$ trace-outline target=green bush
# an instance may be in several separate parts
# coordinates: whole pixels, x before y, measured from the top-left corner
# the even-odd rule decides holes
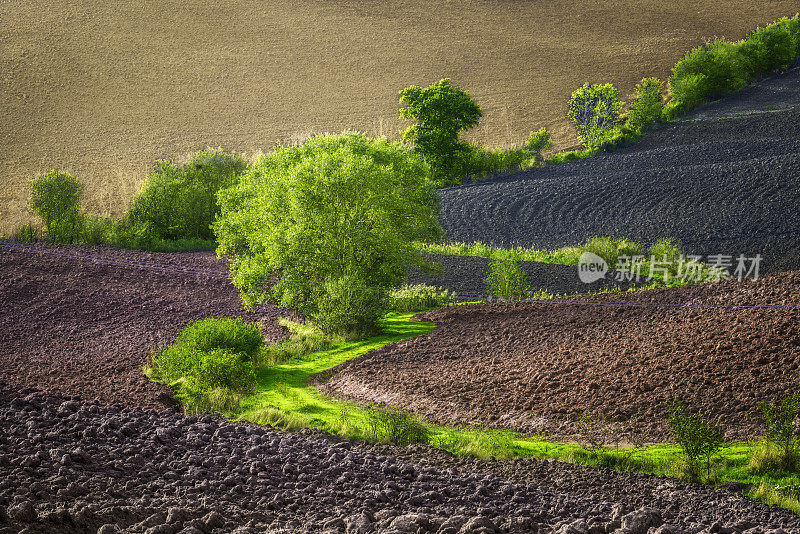
[[[773,471],[783,471],[796,472],[800,467],[800,444],[795,425],[797,419],[800,414],[800,393],[785,396],[778,407],[766,401],[760,403],[759,408],[761,412],[764,433],[762,446],[756,449],[750,459],[751,468],[758,473]]]
[[[444,306],[450,303],[453,295],[449,290],[439,287],[430,286],[425,284],[417,285],[405,285],[397,289],[389,291],[387,309],[398,312],[412,312],[421,311]]]
[[[377,329],[377,319],[382,315],[386,292],[403,280],[410,265],[425,263],[414,242],[436,240],[441,232],[438,222],[438,199],[428,179],[428,167],[421,158],[402,145],[381,139],[371,140],[362,134],[350,133],[314,136],[302,144],[277,149],[260,157],[238,184],[220,191],[221,214],[213,226],[219,241],[218,255],[235,255],[230,264],[232,279],[248,307],[268,301],[294,309],[317,325],[328,335],[360,336]]]
[[[641,245],[626,238],[596,237],[590,239],[587,243],[579,247],[579,253],[589,252],[597,255],[604,259],[610,268],[613,269],[617,266],[620,256],[630,256],[643,255],[643,251]]]
[[[553,155],[548,158],[545,163],[549,165],[559,164],[571,161],[575,161],[596,155],[597,149],[579,149],[581,150],[566,151],[560,152]]]
[[[664,105],[664,100],[661,91],[661,82],[656,78],[645,78],[635,87],[635,96],[627,116],[627,125],[635,132],[641,133],[654,123],[660,120],[662,116]]]
[[[200,239],[213,240],[211,225],[220,210],[215,196],[220,189],[234,185],[247,167],[247,163],[238,155],[225,153],[219,149],[207,148],[196,153],[181,167],[164,160],[156,163],[142,189],[136,196],[126,217],[126,225],[133,229],[127,234],[145,249],[148,242],[156,240]]]
[[[532,290],[524,270],[519,265],[514,259],[508,258],[496,258],[490,261],[490,272],[485,281],[488,290],[494,295],[501,298],[515,300],[527,298],[531,296]]]
[[[386,410],[372,405],[367,411],[366,416],[369,436],[376,441],[382,440],[397,445],[406,445],[416,443],[427,443],[431,437],[428,427],[411,414]]]
[[[186,327],[175,340],[176,345],[204,352],[219,349],[227,350],[242,355],[244,361],[252,361],[264,345],[263,335],[255,324],[247,324],[241,318],[229,319],[218,319],[210,318],[200,320]]]
[[[784,18],[763,28],[758,28],[745,39],[737,43],[714,39],[688,52],[673,68],[668,84],[672,101],[664,108],[664,119],[670,119],[688,111],[714,97],[736,90],[762,76],[779,69],[786,69],[800,54],[800,15],[789,18]]]
[[[683,451],[687,462],[687,469],[686,473],[690,480],[700,480],[702,462],[705,461],[706,475],[710,478],[711,470],[711,462],[714,454],[722,448],[725,442],[725,432],[724,427],[715,424],[703,417],[689,412],[682,402],[676,400],[671,403],[668,409],[668,418],[673,435]]]
[[[76,179],[70,174],[53,170],[33,180],[30,185],[32,193],[30,207],[33,212],[42,218],[45,228],[45,238],[52,243],[64,243],[69,244],[78,242],[82,231],[83,221],[80,206],[80,196],[83,188]]]
[[[459,140],[459,132],[477,126],[482,115],[481,108],[466,91],[451,85],[449,78],[445,78],[425,88],[411,86],[400,91],[400,103],[407,106],[399,110],[399,118],[416,120],[417,122],[402,132],[403,139],[413,145],[413,149],[429,163],[433,179],[438,186],[460,182],[465,154],[469,152],[469,144]]]
[[[462,154],[461,168],[452,182],[459,183],[463,180],[477,182],[492,176],[511,173],[519,170],[542,165],[544,161],[541,153],[552,145],[549,131],[545,128],[532,133],[522,147],[513,147],[506,149],[492,149],[468,144]]]
[[[259,364],[264,365],[271,365],[283,363],[326,349],[331,346],[331,340],[319,328],[312,324],[297,323],[283,318],[278,322],[292,333],[289,338],[274,344],[269,344],[264,347]]]
[[[710,98],[741,87],[749,81],[745,73],[745,66],[738,47],[734,44],[720,39],[715,39],[688,52],[675,66],[669,79],[669,90],[673,100],[679,104],[678,112],[685,112],[703,103]]]
[[[27,223],[20,227],[17,231],[12,239],[21,243],[32,243],[38,240],[38,231],[35,226],[30,223]]]
[[[94,216],[85,216],[80,240],[83,244],[92,245],[102,245],[114,242],[115,229],[113,220],[107,218]]]
[[[620,112],[624,104],[620,99],[619,91],[611,84],[598,85],[587,83],[572,93],[569,103],[568,117],[574,122],[578,131],[578,139],[588,148],[599,148],[607,137],[611,129],[618,125],[620,121]]]
[[[749,82],[764,74],[788,68],[800,53],[800,17],[796,16],[791,18],[785,17],[763,28],[758,28],[739,43],[739,51],[743,59]]]
[[[256,382],[254,363],[258,360],[264,345],[263,338],[255,325],[246,324],[240,319],[202,319],[184,328],[172,344],[157,351],[151,357],[150,365],[144,370],[151,379],[177,388],[179,397],[184,402],[187,412],[214,411],[226,412],[234,409],[241,394],[252,392]]]

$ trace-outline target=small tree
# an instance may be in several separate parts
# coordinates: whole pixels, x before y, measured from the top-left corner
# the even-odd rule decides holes
[[[700,415],[693,414],[688,411],[682,402],[675,400],[670,405],[668,409],[668,418],[674,437],[683,450],[687,460],[687,474],[691,480],[699,480],[701,460],[705,460],[707,476],[710,476],[712,456],[723,446],[725,441],[724,436],[725,432],[722,426],[714,424]]]
[[[238,184],[219,193],[221,212],[213,227],[219,241],[218,256],[232,254],[231,275],[247,307],[268,301],[297,310],[327,333],[356,337],[374,330],[384,308],[387,291],[403,280],[410,265],[424,263],[412,242],[433,240],[439,236],[438,199],[430,184],[428,167],[422,159],[400,144],[368,139],[363,134],[351,133],[315,136],[301,144],[277,149],[259,157]]]
[[[30,202],[30,207],[33,212],[40,216],[45,226],[46,238],[50,243],[75,243],[80,239],[83,221],[80,206],[80,196],[83,188],[76,179],[68,173],[53,170],[38,178],[34,179],[31,183],[32,196]]]
[[[477,126],[482,115],[481,108],[466,91],[451,85],[449,78],[445,78],[426,88],[411,86],[400,91],[400,103],[407,106],[399,110],[399,117],[406,119],[412,119],[418,122],[402,132],[403,139],[413,145],[414,151],[422,155],[430,165],[434,181],[439,185],[460,182],[459,171],[461,157],[468,149],[468,145],[459,140],[459,132]]]
[[[500,258],[491,260],[490,267],[490,272],[485,281],[487,288],[496,296],[507,299],[516,300],[522,299],[531,296],[532,291],[525,272],[514,259],[507,258]]]
[[[627,118],[627,125],[635,132],[640,133],[652,124],[660,120],[663,112],[664,104],[664,100],[661,90],[661,82],[656,78],[645,78],[635,87],[635,96]]]
[[[599,148],[602,144],[603,140],[620,121],[620,112],[624,103],[620,101],[620,92],[611,84],[600,85],[587,83],[572,93],[569,103],[568,117],[575,123],[580,141],[588,148]]]

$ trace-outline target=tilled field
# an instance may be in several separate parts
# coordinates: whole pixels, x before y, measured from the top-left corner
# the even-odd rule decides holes
[[[122,402],[130,406],[164,408],[175,404],[167,390],[151,382],[142,374],[142,367],[153,350],[170,341],[187,324],[205,317],[243,317],[251,321],[258,321],[265,337],[277,339],[284,334],[277,322],[278,310],[268,307],[246,314],[237,291],[227,278],[227,264],[211,253],[153,254],[96,247],[62,247],[14,246],[0,242],[0,330],[2,337],[0,348],[2,380],[107,402]]]
[[[794,215],[800,196],[800,68],[750,87],[738,95],[701,109],[684,120],[665,124],[638,143],[602,156],[556,166],[522,172],[502,180],[443,189],[441,220],[448,240],[464,242],[480,241],[499,246],[517,245],[551,248],[578,244],[596,235],[624,236],[647,244],[663,236],[675,237],[688,251],[698,254],[765,255],[765,266],[774,270],[800,267],[800,223]]]
[[[643,534],[655,526],[661,532],[697,532],[718,524],[734,532],[800,531],[800,519],[789,512],[746,500],[737,487],[713,489],[664,479],[536,460],[496,462],[454,457],[427,447],[404,448],[338,441],[315,433],[287,434],[262,427],[226,422],[214,417],[186,417],[165,409],[165,391],[146,382],[139,369],[150,350],[169,339],[183,324],[203,316],[240,316],[259,320],[267,336],[281,336],[271,308],[254,315],[243,314],[236,293],[224,278],[224,264],[208,253],[169,255],[84,247],[26,249],[2,247],[1,326],[4,335],[0,399],[0,533],[99,533],[124,532],[185,534],[233,532],[430,533],[550,532],[600,534],[621,527],[633,534]]]
[[[284,434],[266,428],[227,423],[211,417],[196,418],[147,410],[102,406],[0,384],[0,422],[5,430],[0,439],[0,533],[62,532],[201,533],[232,532],[463,533],[612,532],[619,528],[630,534],[644,534],[655,527],[660,534],[725,527],[731,532],[799,531],[800,518],[788,512],[755,503],[730,491],[690,486],[652,477],[637,477],[543,461],[518,462],[513,466],[515,475],[530,481],[512,481],[480,472],[454,471],[455,460],[446,456],[416,465],[383,453],[380,446],[360,447],[347,442],[334,443],[322,437]],[[586,497],[554,490],[529,479],[557,484],[565,478],[574,480],[578,491],[587,492],[586,480],[593,484]],[[604,499],[605,484],[629,497],[618,504]],[[643,500],[657,506],[649,509],[632,504]]]
[[[429,420],[449,423],[490,425],[567,436],[575,434],[574,417],[584,410],[625,423],[630,430],[657,442],[666,437],[665,418],[667,402],[677,398],[728,426],[731,437],[751,437],[759,400],[776,400],[798,387],[796,375],[800,359],[800,272],[792,272],[744,282],[729,282],[665,290],[583,297],[573,300],[510,304],[453,306],[421,315],[438,326],[430,334],[378,350],[343,364],[323,387],[327,392],[365,402],[378,402],[415,411]]]

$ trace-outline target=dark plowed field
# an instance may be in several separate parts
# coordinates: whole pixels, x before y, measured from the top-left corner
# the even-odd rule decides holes
[[[579,532],[611,532],[620,527],[632,534],[646,534],[649,528],[664,526],[661,533],[703,530],[717,523],[736,532],[759,526],[758,533],[781,527],[796,533],[800,519],[792,513],[755,503],[729,491],[691,486],[653,477],[624,475],[543,461],[526,461],[508,465],[506,479],[479,472],[487,466],[469,465],[475,469],[454,471],[457,460],[441,454],[418,465],[382,453],[383,447],[335,443],[318,436],[289,435],[266,428],[227,423],[212,417],[196,418],[139,409],[122,409],[61,398],[0,383],[0,516],[0,533],[53,533],[116,532],[145,533],[261,533],[265,532],[455,534]],[[568,479],[582,496],[549,488]],[[623,497],[616,503],[605,498],[608,493]],[[420,450],[404,453],[420,461]],[[642,501],[657,509],[641,507]]]
[[[163,407],[173,404],[167,390],[150,382],[141,371],[150,352],[169,341],[187,324],[205,317],[242,317],[252,321],[259,320],[265,336],[276,338],[284,334],[276,320],[277,309],[266,307],[253,314],[244,311],[237,291],[227,279],[226,262],[217,259],[213,253],[152,254],[95,247],[48,247],[16,246],[0,243],[0,331],[3,339],[0,345],[0,367],[3,380],[110,403],[122,402],[130,406]]]
[[[439,326],[430,334],[399,345],[388,346],[341,365],[338,372],[323,386],[326,391],[363,402],[384,402],[422,414],[427,419],[447,423],[482,424],[574,436],[573,417],[584,410],[628,422],[630,430],[655,441],[666,438],[665,410],[669,401],[677,397],[728,426],[732,437],[749,437],[760,400],[776,400],[797,387],[797,371],[800,360],[800,271],[743,282],[729,282],[666,290],[596,296],[574,300],[516,304],[452,306],[422,315]]]
[[[675,236],[688,251],[700,254],[765,254],[765,266],[774,270],[800,267],[800,220],[795,215],[800,196],[800,68],[750,87],[731,99],[703,108],[684,120],[663,125],[636,144],[595,158],[520,173],[498,181],[443,189],[441,221],[449,240],[464,242],[480,241],[495,245],[516,245],[549,248],[578,244],[595,235],[625,236],[648,244],[662,236]]]

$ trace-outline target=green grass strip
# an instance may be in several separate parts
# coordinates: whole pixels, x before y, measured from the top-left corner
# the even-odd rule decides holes
[[[333,398],[321,393],[309,383],[312,376],[385,345],[428,333],[434,328],[434,324],[410,320],[415,313],[390,313],[382,320],[383,334],[363,340],[337,343],[326,349],[259,371],[257,392],[243,398],[240,411],[233,415],[235,419],[268,425],[287,430],[295,430],[306,427],[357,439],[368,439],[367,408],[354,403]],[[673,444],[660,444],[637,448],[610,448],[589,450],[578,444],[556,441],[540,436],[522,434],[514,431],[429,425],[431,444],[457,455],[472,455],[481,458],[547,458],[593,466],[601,466],[617,470],[680,477],[682,470],[682,456],[680,448]],[[748,467],[748,456],[755,443],[736,442],[728,445],[715,460],[713,482],[735,481],[752,484],[751,497],[800,512],[800,478],[797,474],[775,473],[759,476],[752,474]]]

